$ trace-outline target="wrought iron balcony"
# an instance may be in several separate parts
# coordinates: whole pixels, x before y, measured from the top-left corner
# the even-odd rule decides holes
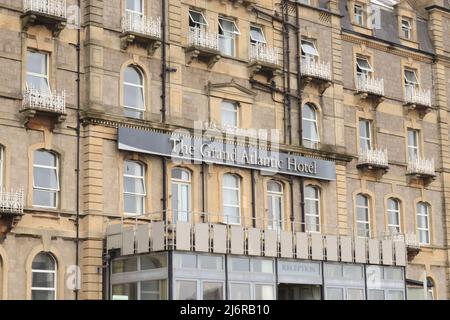
[[[208,67],[212,67],[221,57],[219,49],[219,37],[218,33],[214,32],[210,32],[203,28],[190,27],[188,31],[187,44],[186,52],[188,56],[187,63],[190,64],[196,59],[199,61],[205,61],[208,65]]]
[[[332,86],[331,85],[331,81],[332,79],[330,63],[326,63],[314,61],[309,59],[302,59],[301,64],[301,70],[303,81],[303,86],[304,86],[310,83],[315,83],[319,85],[321,95],[328,87]]]
[[[416,176],[420,178],[433,178],[436,176],[435,171],[435,166],[434,159],[427,159],[415,158],[417,159],[410,160],[408,161],[407,174],[408,175],[412,175]]]
[[[123,33],[121,46],[123,50],[126,50],[129,45],[135,43],[135,42],[144,45],[148,50],[149,54],[153,54],[154,52],[161,44],[162,31],[161,26],[161,18],[148,17],[137,13],[126,11],[122,19],[122,33]]]
[[[378,79],[370,77],[360,76],[357,77],[356,85],[357,91],[360,93],[364,93],[368,95],[371,95],[379,97],[383,97],[385,93],[384,92],[384,80],[382,79]]]
[[[22,215],[24,207],[24,194],[23,190],[14,191],[10,191],[0,190],[0,214]]]
[[[422,90],[418,88],[411,86],[407,86],[405,90],[405,106],[410,110],[417,110],[422,118],[431,111],[432,107],[431,90]]]
[[[265,75],[270,79],[279,73],[279,53],[277,48],[274,48],[262,43],[258,43],[254,44],[251,44],[249,48],[249,66],[251,73],[251,77],[258,73]]]
[[[24,13],[21,18],[22,18],[22,26],[24,30],[27,30],[29,26],[33,24],[37,24],[41,23],[47,25],[52,31],[54,36],[58,36],[61,31],[65,28],[67,21],[67,7],[66,0],[23,0]]]
[[[359,168],[378,169],[382,169],[387,170],[389,167],[388,160],[388,156],[387,149],[366,149],[360,151],[359,156],[357,167]]]
[[[54,92],[54,93],[44,90],[27,87],[23,96],[21,113],[24,113],[26,118],[26,122],[29,122],[31,118],[35,117],[37,113],[45,115],[50,115],[57,118],[57,122],[63,122],[66,117],[66,94],[64,90],[59,93]]]
[[[121,255],[129,255],[170,250],[198,252],[209,252],[219,254],[259,256],[295,259],[308,259],[320,261],[335,261],[406,266],[406,246],[404,240],[377,239],[361,238],[353,235],[353,231],[321,226],[326,234],[318,232],[305,232],[305,225],[282,220],[252,219],[241,217],[226,217],[214,214],[189,212],[178,214],[167,211],[166,214],[160,213],[154,213],[138,217],[123,218],[120,222],[113,222],[106,228],[107,250],[119,249]],[[320,230],[320,225],[309,226],[315,230]],[[179,216],[176,221],[172,218]]]

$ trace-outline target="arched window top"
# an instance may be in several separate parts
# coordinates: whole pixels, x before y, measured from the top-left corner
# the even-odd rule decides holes
[[[125,175],[133,176],[137,176],[140,177],[144,175],[145,168],[144,164],[141,163],[137,161],[127,160],[125,162]]]
[[[34,164],[38,166],[56,167],[57,165],[57,160],[58,156],[55,152],[42,149],[41,149],[34,151]]]
[[[136,67],[134,66],[128,66],[125,71],[124,79],[125,83],[129,85],[142,86],[143,84],[143,78],[142,71]]]
[[[427,208],[431,206],[430,205],[428,202],[420,201],[422,202],[418,202],[417,205],[418,208],[425,208],[423,207]]]
[[[314,199],[318,198],[320,192],[320,188],[316,186],[312,185],[309,185],[305,186],[305,197],[307,198]]]
[[[191,180],[191,174],[189,170],[181,168],[175,168],[173,169],[172,170],[172,179],[177,180],[188,182]]]
[[[388,199],[388,209],[391,210],[395,210],[395,211],[399,210],[400,202],[400,200],[398,198],[392,197]]]
[[[268,191],[274,193],[283,193],[283,185],[279,182],[272,180],[268,182]]]
[[[32,269],[34,270],[49,271],[54,271],[56,268],[56,262],[53,256],[50,254],[44,252],[40,252],[34,259],[32,263]]]
[[[223,185],[224,187],[233,188],[239,188],[240,184],[240,177],[234,174],[228,173],[223,176]]]
[[[314,105],[310,103],[306,103],[303,107],[303,117],[304,119],[315,120],[317,119],[317,109]]]
[[[364,207],[368,206],[369,202],[369,196],[361,193],[356,196],[356,202],[357,206],[364,206]]]

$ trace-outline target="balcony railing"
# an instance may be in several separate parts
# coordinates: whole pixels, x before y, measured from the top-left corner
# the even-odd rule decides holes
[[[0,213],[5,214],[14,214],[19,215],[23,214],[24,200],[24,194],[23,190],[15,191],[10,191],[0,190]]]
[[[387,149],[366,149],[360,151],[358,162],[359,165],[365,165],[365,164],[383,167],[388,167],[388,156]]]
[[[358,93],[359,92],[363,92],[372,94],[380,96],[384,96],[384,80],[382,79],[377,79],[370,77],[358,76],[357,79],[356,85]]]
[[[188,46],[195,46],[204,48],[212,50],[219,51],[219,37],[218,33],[210,32],[203,28],[198,28],[190,27],[188,33]]]
[[[148,17],[140,14],[129,12],[127,11],[124,16],[122,20],[122,29],[124,33],[128,32],[140,34],[151,37],[157,38],[161,38],[161,19],[159,18]]]
[[[66,0],[23,0],[24,12],[39,12],[48,15],[66,19],[67,17],[67,11]]]
[[[418,158],[416,159],[408,161],[407,174],[412,175],[418,175],[435,176],[435,166],[434,159],[424,159]]]
[[[303,75],[326,80],[331,81],[331,72],[330,63],[323,63],[310,60],[302,59],[301,67],[301,71]]]
[[[381,238],[387,240],[400,241],[404,241],[407,247],[413,249],[420,249],[420,242],[416,234],[412,232],[406,233],[393,233],[389,232],[382,235]]]
[[[305,230],[305,225],[301,223],[293,223],[289,220],[254,219],[246,217],[223,216],[219,214],[165,211],[137,217],[123,218],[108,225],[106,232],[108,250],[113,249],[121,249],[121,255],[127,255],[170,250],[256,256],[275,257],[293,259],[306,259],[377,264],[406,266],[406,246],[403,240],[396,241],[389,239],[362,238],[356,236],[352,230],[343,230],[337,226],[322,226],[315,224],[307,226],[309,231]],[[174,216],[179,218],[174,222]]]
[[[58,94],[56,92],[52,93],[42,89],[26,88],[25,95],[24,93],[22,108],[25,109],[37,110],[60,114],[66,114],[66,95],[64,90]]]
[[[278,57],[278,49],[276,48],[270,47],[265,44],[258,43],[256,44],[251,44],[250,47],[250,52],[249,57],[250,61],[255,61],[264,62],[276,65],[278,65],[279,62]]]
[[[405,102],[409,104],[416,104],[428,107],[431,107],[431,91],[429,90],[422,90],[414,87],[408,86],[410,87],[406,87],[405,94]]]

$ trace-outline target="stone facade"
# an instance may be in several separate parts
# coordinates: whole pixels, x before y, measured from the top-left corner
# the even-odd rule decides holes
[[[353,15],[354,1],[309,1],[310,5],[286,0],[286,10],[273,0],[253,1],[185,0],[144,0],[143,15],[155,18],[165,16],[166,39],[125,38],[121,22],[125,13],[126,1],[81,0],[81,30],[74,27],[71,20],[77,13],[77,0],[67,0],[67,21],[59,35],[54,32],[59,22],[43,23],[38,19],[28,26],[21,1],[0,0],[0,144],[3,148],[1,186],[5,189],[25,190],[24,213],[9,224],[7,214],[2,214],[2,225],[7,224],[4,241],[0,243],[0,299],[31,299],[31,263],[39,252],[49,252],[57,263],[56,299],[102,299],[107,266],[104,262],[106,229],[110,222],[135,219],[124,214],[124,160],[140,161],[145,167],[145,212],[162,216],[165,208],[171,212],[171,169],[176,166],[169,160],[165,169],[162,157],[118,150],[118,127],[169,132],[182,128],[192,131],[196,121],[221,123],[221,101],[238,101],[239,127],[246,129],[278,129],[281,134],[280,150],[335,161],[337,181],[326,182],[281,175],[269,178],[256,171],[253,179],[251,170],[217,165],[185,165],[191,173],[191,210],[220,216],[223,211],[221,189],[223,174],[232,172],[241,178],[241,223],[251,225],[253,211],[261,221],[269,209],[266,199],[267,183],[272,178],[282,183],[284,190],[284,220],[302,224],[301,183],[318,186],[321,191],[320,197],[321,233],[351,235],[356,233],[356,194],[364,194],[370,198],[370,238],[379,238],[388,231],[387,202],[391,196],[401,201],[400,232],[417,234],[416,204],[420,202],[428,202],[430,210],[430,245],[421,245],[420,251],[406,266],[406,278],[422,281],[424,270],[434,284],[433,293],[436,299],[450,299],[450,159],[448,118],[450,107],[450,10],[442,1],[404,1],[391,8],[381,7],[381,31],[368,17],[365,26],[358,25]],[[53,114],[20,112],[26,86],[28,49],[46,53],[48,57],[48,79],[51,90],[66,91],[66,114],[62,120]],[[218,17],[234,19],[239,30],[235,43],[235,56],[222,55],[206,61],[189,53],[189,9],[203,12],[210,32],[219,33]],[[58,156],[59,186],[57,209],[46,209],[33,206],[33,174],[34,152],[41,149],[53,151]],[[372,144],[388,150],[389,171],[359,168],[360,133],[359,121],[362,117],[372,122]],[[141,120],[124,116],[124,73],[130,65],[142,73],[145,109]],[[296,75],[300,55],[298,39],[314,40],[320,61],[330,65],[331,79],[327,81]],[[263,30],[267,45],[278,50],[278,67],[270,66],[268,75],[249,63],[250,29],[254,24]],[[434,159],[436,175],[434,179],[407,176],[408,156],[408,127],[420,131],[421,156]],[[385,80],[383,99],[362,94],[356,90],[356,59],[365,56],[374,70],[374,77]],[[422,90],[431,90],[432,105],[423,112],[418,106],[405,106],[404,68],[415,69]],[[307,103],[315,105],[320,143],[317,149],[308,148],[302,144],[300,107]],[[80,35],[80,148],[77,150],[77,39]],[[78,264],[81,269],[81,286],[77,292],[66,285],[69,275],[67,267]],[[397,25],[404,16],[412,21],[412,39],[401,39]],[[161,79],[164,58],[167,65],[165,85]],[[77,173],[77,153],[81,170]],[[371,1],[358,1],[367,7]],[[77,180],[80,188],[77,199]]]

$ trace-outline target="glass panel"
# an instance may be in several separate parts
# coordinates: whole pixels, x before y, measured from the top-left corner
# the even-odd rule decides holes
[[[367,207],[368,205],[368,198],[360,194],[358,196],[357,194],[356,202],[357,206]]]
[[[318,53],[313,42],[309,41],[302,40],[301,44],[301,48],[304,54],[308,55],[317,56],[318,56]]]
[[[197,300],[197,282],[195,281],[176,281],[176,300]]]
[[[239,180],[236,176],[228,174],[225,174],[223,178],[223,185],[224,187],[233,188],[238,188],[239,186]]]
[[[427,244],[429,243],[429,234],[427,230],[419,230],[419,239],[420,243]]]
[[[344,265],[343,268],[343,273],[345,278],[354,279],[362,279],[363,277],[363,268],[362,266],[348,265]]]
[[[189,180],[190,182],[190,173],[186,170],[181,169],[177,168],[172,170],[172,179],[180,180],[188,182]]]
[[[348,288],[347,291],[347,296],[346,300],[364,300],[364,289],[360,289]]]
[[[32,287],[37,288],[54,288],[55,284],[55,275],[56,274],[52,273],[33,272],[32,275]]]
[[[240,222],[240,211],[239,207],[236,207],[224,206],[224,217],[225,223],[230,223],[239,224]]]
[[[283,192],[283,188],[280,183],[274,182],[275,181],[270,181],[268,184],[268,191],[278,192],[279,193]]]
[[[113,274],[130,272],[136,272],[138,269],[138,262],[137,257],[133,257],[133,258],[118,260],[113,260],[112,265],[112,272]]]
[[[124,85],[124,106],[137,109],[143,110],[144,108],[144,101],[143,90],[141,87],[137,87],[128,85]]]
[[[341,278],[343,274],[342,267],[342,265],[332,264],[326,264],[324,265],[325,269],[325,273],[324,273],[326,277],[335,278]]]
[[[140,300],[161,300],[160,287],[160,283],[159,279],[154,281],[149,281],[141,282],[141,293]]]
[[[274,286],[272,285],[255,285],[255,300],[273,300],[275,299],[274,290]]]
[[[203,282],[203,300],[223,300],[224,298],[224,287],[223,283],[215,282]]]
[[[223,258],[219,256],[208,256],[200,255],[199,257],[198,255],[199,267],[200,269],[215,270],[223,270]]]
[[[365,58],[358,57],[357,60],[357,64],[360,69],[367,72],[372,72],[373,70],[368,60]]]
[[[28,51],[27,62],[27,72],[38,74],[45,76],[47,75],[47,55],[41,53]]]
[[[190,26],[195,27],[205,26],[208,24],[202,13],[197,11],[189,10],[190,22]]]
[[[37,165],[53,167],[56,167],[57,163],[57,159],[55,155],[53,153],[45,151],[39,150],[34,152],[34,164]]]
[[[234,272],[250,272],[250,260],[246,258],[232,258],[231,261],[231,270]]]
[[[404,74],[407,83],[408,82],[414,84],[418,84],[418,83],[415,71],[410,70],[406,70],[405,69]]]
[[[403,280],[403,269],[401,268],[397,268],[387,267],[384,269],[385,275],[385,279],[388,280]]]
[[[404,296],[403,291],[397,290],[389,290],[388,293],[388,300],[404,300]]]
[[[55,300],[55,291],[39,290],[32,290],[32,300]]]
[[[33,190],[33,205],[36,206],[55,208],[56,208],[57,204],[57,192],[53,191],[52,191]]]
[[[128,284],[113,285],[112,288],[112,299],[115,300],[136,300],[138,299],[137,292],[137,283],[126,283]]]
[[[251,26],[250,29],[250,36],[252,41],[257,42],[264,43],[266,42],[262,29],[259,27]]]
[[[137,86],[142,86],[142,77],[140,73],[134,68],[133,67],[129,67],[125,69],[124,81],[129,84],[133,84]]]
[[[196,269],[197,267],[197,259],[196,255],[184,254],[175,254],[174,257],[174,267],[177,268],[181,269],[185,268]]]
[[[344,300],[343,291],[345,289],[341,288],[327,288],[327,300]]]
[[[146,255],[140,257],[141,270],[149,270],[154,269],[163,268],[167,266],[167,259],[166,255]]]
[[[59,189],[58,184],[57,172],[56,169],[52,169],[36,167],[34,169],[34,186],[38,188],[57,190]]]
[[[125,107],[124,110],[124,116],[126,117],[138,119],[143,119],[144,114],[142,113],[144,112],[133,109],[130,109]]]
[[[219,35],[219,51],[225,55],[232,56],[234,56],[235,49],[234,48],[235,44],[235,40],[233,36],[231,36]]]
[[[143,214],[144,212],[144,197],[142,196],[137,195],[125,194],[124,197],[124,209],[126,213],[137,214]]]
[[[142,177],[144,173],[144,169],[142,165],[136,162],[130,161],[125,161],[125,174],[128,175],[137,176]]]
[[[233,300],[250,300],[251,298],[250,288],[250,284],[232,283],[230,285],[230,299]]]
[[[126,5],[126,9],[138,12],[142,12],[142,0],[127,0]]]
[[[51,271],[55,270],[55,262],[53,258],[48,254],[44,253],[39,253],[34,259],[32,263],[32,269],[35,270],[40,270]]]
[[[380,290],[370,289],[372,290],[368,290],[368,300],[385,300],[385,295],[384,290]]]
[[[264,260],[258,259],[254,259],[251,261],[252,267],[252,272],[262,273],[266,273],[273,274],[274,272],[274,264],[272,260]]]
[[[43,91],[48,93],[49,91],[49,86],[48,79],[45,77],[38,76],[32,75],[28,74],[30,75],[27,75],[27,86],[30,88],[38,89],[39,90],[43,90]]]
[[[127,193],[141,194],[139,195],[145,194],[145,189],[144,182],[142,178],[133,178],[124,176],[124,191]]]

